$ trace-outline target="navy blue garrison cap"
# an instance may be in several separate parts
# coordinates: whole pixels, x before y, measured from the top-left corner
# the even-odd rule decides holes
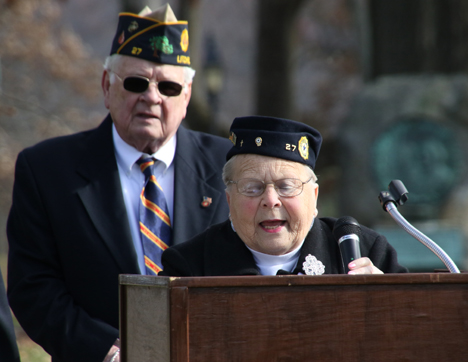
[[[305,164],[314,169],[322,142],[322,136],[316,129],[303,123],[285,119],[262,116],[236,117],[231,125],[229,138],[233,145],[226,157],[226,161],[237,154],[255,154],[283,159],[297,162]]]
[[[169,5],[166,5],[149,14],[141,15],[142,14],[123,13],[119,14],[119,20],[117,30],[112,45],[110,55],[117,54],[125,55],[147,60],[158,63],[186,66],[190,66],[188,27],[187,21],[178,21]]]

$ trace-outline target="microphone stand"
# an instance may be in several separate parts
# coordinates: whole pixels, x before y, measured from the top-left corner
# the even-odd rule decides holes
[[[406,202],[408,198],[406,195],[408,192],[403,184],[400,180],[393,180],[388,187],[389,191],[382,191],[379,196],[379,199],[382,206],[403,229],[409,234],[415,238],[431,250],[445,265],[451,273],[460,273],[460,272],[453,260],[447,255],[443,249],[438,246],[435,242],[415,228],[397,211],[397,204],[402,205]]]

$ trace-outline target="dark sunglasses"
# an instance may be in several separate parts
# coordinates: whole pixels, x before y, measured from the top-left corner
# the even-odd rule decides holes
[[[148,78],[140,76],[130,76],[123,79],[123,86],[125,90],[135,93],[142,93],[146,91],[151,83],[153,83],[157,85],[159,92],[163,95],[172,97],[173,96],[179,96],[183,88],[181,84],[175,82],[169,81],[152,82]],[[117,73],[113,72],[118,78],[122,81],[122,79]]]

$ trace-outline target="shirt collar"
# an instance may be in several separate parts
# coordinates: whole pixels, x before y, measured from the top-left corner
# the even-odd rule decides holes
[[[288,253],[281,255],[272,255],[259,252],[251,248],[244,243],[244,244],[251,252],[256,264],[260,271],[262,275],[276,275],[276,272],[280,269],[284,269],[290,272],[295,268],[299,259],[300,255],[300,251],[304,243],[305,239],[304,239],[297,248]],[[231,220],[231,226],[234,232],[236,231]],[[315,217],[312,221],[311,229],[314,223]]]
[[[120,167],[128,172],[129,172],[136,161],[142,156],[142,152],[139,151],[135,148],[126,143],[120,136],[117,131],[114,124],[112,128],[114,147],[115,148],[117,161]],[[175,136],[174,136],[155,153],[147,156],[152,156],[160,161],[164,164],[166,169],[170,167],[174,159],[177,141]]]
[[[296,266],[300,256],[301,244],[299,247],[288,253],[283,255],[270,255],[259,252],[247,247],[251,252],[255,261],[256,265],[258,269],[262,275],[277,275],[279,269],[285,270],[287,272],[291,272]]]
[[[252,249],[246,245],[246,246],[252,253],[257,264],[259,264],[267,266],[271,266],[285,264],[293,260],[297,260],[304,241],[302,241],[300,245],[296,248],[290,252],[282,255],[273,255],[262,253]]]

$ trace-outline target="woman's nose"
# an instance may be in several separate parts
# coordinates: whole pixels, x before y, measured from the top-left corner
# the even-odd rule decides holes
[[[264,192],[262,196],[262,206],[269,208],[280,207],[281,205],[281,200],[273,184],[267,184]]]

